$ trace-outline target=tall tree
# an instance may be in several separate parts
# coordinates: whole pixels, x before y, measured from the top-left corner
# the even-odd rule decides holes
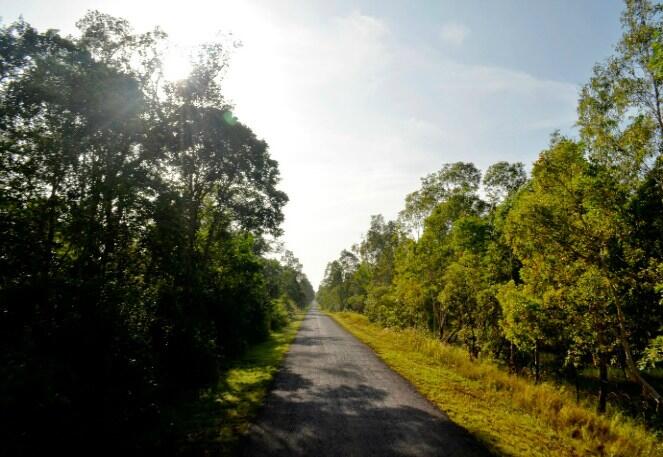
[[[314,293],[299,264],[277,265],[276,282],[269,276],[265,237],[279,235],[286,195],[278,189],[279,165],[270,157],[267,145],[233,117],[221,91],[220,78],[226,63],[223,45],[203,47],[190,76],[179,82],[163,82],[159,49],[166,34],[158,30],[136,35],[125,20],[91,11],[79,23],[81,38],[64,38],[55,31],[41,33],[21,21],[0,29],[0,241],[0,404],[12,423],[0,431],[0,454],[34,454],[41,442],[64,448],[101,442],[138,449],[147,425],[154,424],[172,399],[215,381],[224,362],[250,343],[265,337],[278,311],[273,304],[281,295],[303,307]],[[278,296],[272,295],[274,282],[279,285]]]
[[[612,255],[603,262],[614,271],[611,288],[617,312],[619,335],[630,374],[658,403],[662,398],[638,372],[631,334],[638,332],[633,322],[634,315],[654,318],[643,326],[650,327],[661,324],[651,307],[657,265],[661,263],[660,253],[650,249],[657,244],[634,235],[644,235],[641,228],[656,223],[656,214],[643,214],[639,198],[663,188],[660,170],[663,165],[661,154],[663,150],[663,126],[661,88],[663,75],[660,71],[661,28],[663,24],[663,8],[647,0],[628,0],[622,18],[624,33],[616,49],[617,53],[605,63],[596,66],[590,82],[583,88],[579,105],[579,122],[582,140],[587,146],[588,158],[595,170],[596,182],[602,193],[600,203],[612,223],[613,238],[607,247]],[[650,240],[660,239],[660,235],[649,231]]]
[[[512,163],[501,161],[490,166],[486,171],[483,178],[483,183],[489,202],[493,207],[520,188],[527,181],[527,176],[524,169],[524,165],[520,162]]]

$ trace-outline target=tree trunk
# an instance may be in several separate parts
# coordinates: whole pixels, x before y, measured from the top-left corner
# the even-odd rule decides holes
[[[629,374],[632,380],[640,385],[644,396],[648,397],[655,401],[658,407],[663,399],[656,389],[647,382],[641,375],[635,363],[627,337],[625,320],[621,306],[613,285],[613,297],[617,312],[619,333],[619,337],[624,353]]]
[[[624,379],[626,382],[629,378],[627,370],[626,359],[624,355],[623,348],[620,352],[620,364],[622,371]]]
[[[535,380],[535,384],[538,384],[540,381],[540,359],[539,361],[540,355],[539,343],[538,340],[535,344],[534,353],[534,358]]]
[[[574,377],[575,390],[576,394],[576,403],[579,404],[580,402],[580,389],[578,371],[574,364],[572,365]]]
[[[446,316],[446,314],[443,314],[442,310],[438,309],[439,308],[434,305],[436,304],[433,305],[436,310],[437,316],[438,316],[439,334],[439,338],[443,341],[447,342],[445,339],[444,331]]]
[[[600,413],[604,413],[606,411],[606,407],[608,390],[608,377],[607,358],[607,354],[602,351],[599,355],[599,394],[597,411]]]
[[[470,358],[473,360],[478,358],[478,355],[479,351],[477,347],[476,341],[477,339],[475,335],[474,327],[472,325],[471,330],[471,334],[469,342]]]
[[[517,372],[517,364],[515,354],[515,348],[514,344],[510,341],[509,356],[509,370],[512,374]]]
[[[501,355],[502,355],[502,351],[504,348],[504,340],[502,339],[499,344],[496,351],[494,352],[493,357],[495,360],[499,360]]]
[[[49,306],[51,289],[50,281],[53,255],[53,251],[55,235],[56,216],[55,211],[55,202],[58,186],[55,182],[52,186],[50,195],[45,208],[46,214],[44,218],[47,226],[45,244],[43,252],[44,257],[42,265],[41,280],[43,307],[45,311],[50,312]]]

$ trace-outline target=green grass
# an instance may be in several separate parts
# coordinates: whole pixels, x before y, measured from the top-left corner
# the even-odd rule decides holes
[[[489,360],[471,361],[466,351],[442,343],[419,331],[386,329],[372,323],[363,315],[345,312],[330,314],[336,321],[369,346],[390,366],[407,379],[426,397],[448,414],[453,421],[464,427],[497,454],[507,456],[601,456],[646,457],[663,456],[663,442],[641,425],[613,410],[605,415],[598,415],[592,406],[586,403],[576,404],[574,393],[566,388],[549,383],[534,384],[531,380],[510,374]]]
[[[271,382],[300,326],[304,313],[300,313],[282,331],[272,332],[268,340],[252,347],[229,366],[216,386],[203,392],[197,399],[183,403],[174,414],[174,419],[177,423],[175,433],[176,437],[170,451],[177,455],[234,456],[240,438],[248,431],[250,423],[264,399]]]

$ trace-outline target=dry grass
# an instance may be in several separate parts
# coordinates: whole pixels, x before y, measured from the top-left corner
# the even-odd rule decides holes
[[[663,456],[663,442],[642,426],[614,411],[604,415],[597,414],[591,405],[577,404],[573,395],[562,387],[547,383],[536,385],[528,379],[512,375],[489,361],[471,361],[463,349],[442,344],[437,340],[419,331],[385,329],[369,322],[365,316],[354,313],[333,313],[332,317],[344,327],[375,350],[384,361],[411,382],[420,392],[448,414],[451,419],[468,430],[484,442],[499,455],[518,456],[593,456],[647,457]]]

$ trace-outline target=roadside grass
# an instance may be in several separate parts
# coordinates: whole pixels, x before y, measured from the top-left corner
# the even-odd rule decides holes
[[[235,455],[240,439],[248,430],[251,422],[264,399],[271,382],[292,342],[301,324],[305,312],[300,312],[281,330],[272,332],[268,340],[250,348],[238,359],[230,364],[215,387],[206,390],[194,401],[185,402],[171,415],[176,428],[173,432],[174,441],[169,444],[169,454],[181,456],[228,456]]]
[[[466,350],[446,345],[420,331],[386,329],[369,322],[365,316],[355,313],[329,313],[337,322],[370,347],[390,366],[408,380],[426,397],[448,414],[449,418],[466,429],[492,449],[496,454],[506,456],[573,456],[648,457],[663,456],[663,441],[636,422],[613,409],[604,415],[597,414],[592,405],[583,401],[576,403],[574,391],[549,383],[534,384],[531,380],[510,374],[489,360],[470,361]]]

